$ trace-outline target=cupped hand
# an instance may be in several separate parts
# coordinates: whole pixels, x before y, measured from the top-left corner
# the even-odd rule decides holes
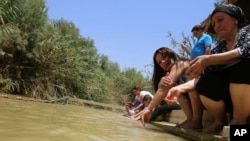
[[[177,100],[179,96],[182,92],[181,89],[180,89],[177,87],[172,87],[168,92],[168,93],[164,100],[167,102],[165,103],[171,104],[176,103]]]

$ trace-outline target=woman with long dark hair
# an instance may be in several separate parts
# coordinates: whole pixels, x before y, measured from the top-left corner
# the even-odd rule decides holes
[[[162,100],[164,100],[165,97],[168,92],[168,90],[174,86],[186,81],[187,80],[182,80],[186,78],[185,70],[189,67],[189,64],[190,60],[185,58],[181,57],[172,50],[169,48],[165,47],[161,47],[154,52],[153,59],[154,67],[152,80],[153,82],[153,86],[156,93],[153,99],[150,104],[149,104],[147,109],[145,109],[143,114],[142,115],[142,122],[149,122],[153,109],[160,104]],[[178,98],[178,102],[179,102],[182,109],[187,117],[187,119],[183,122],[178,125],[178,127],[192,129],[198,129],[202,128],[202,113],[203,109],[199,98],[196,92],[197,91],[190,91],[189,94],[183,95],[182,95]]]

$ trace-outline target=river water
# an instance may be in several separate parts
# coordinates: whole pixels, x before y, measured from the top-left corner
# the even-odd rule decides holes
[[[135,121],[123,116],[119,113],[80,106],[52,104],[39,102],[12,99],[10,98],[0,98],[0,141],[151,141],[155,140],[160,141],[189,141],[189,140],[169,134],[151,125],[147,125],[147,127],[143,128],[139,121]]]

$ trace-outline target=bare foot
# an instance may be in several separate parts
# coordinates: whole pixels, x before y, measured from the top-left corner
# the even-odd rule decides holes
[[[180,127],[187,123],[191,121],[192,120],[187,119],[186,120],[178,124],[176,124],[176,127]]]
[[[215,134],[219,134],[221,130],[222,130],[224,125],[227,125],[222,123],[215,123],[217,122],[214,123],[210,126],[202,131],[205,133]]]
[[[197,130],[202,129],[202,123],[200,122],[195,121],[192,121],[188,122],[180,126],[181,128],[188,129]]]

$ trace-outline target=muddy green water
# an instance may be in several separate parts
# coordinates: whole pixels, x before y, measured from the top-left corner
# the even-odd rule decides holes
[[[122,116],[122,113],[117,113],[109,111],[90,108],[81,106],[52,104],[30,101],[19,100],[8,98],[9,99],[0,98],[0,141],[151,141],[155,140],[160,141],[190,141],[167,133],[153,126],[149,125],[145,128],[142,127],[139,121],[134,121]]]

